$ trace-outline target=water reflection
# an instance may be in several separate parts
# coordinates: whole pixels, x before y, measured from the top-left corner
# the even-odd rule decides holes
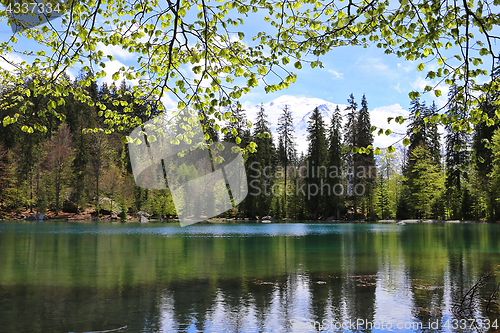
[[[11,223],[0,223],[0,332],[85,332],[114,329],[127,326],[119,332],[302,332],[306,331],[379,332],[450,331],[468,331],[453,328],[452,308],[487,269],[494,271],[487,285],[480,290],[474,301],[474,318],[489,319],[492,325],[498,318],[498,306],[487,302],[498,281],[500,225],[408,225],[404,227],[393,225],[306,224],[234,225],[197,225],[187,228],[165,225],[80,224],[70,223]],[[315,323],[315,328],[310,330],[307,325]]]

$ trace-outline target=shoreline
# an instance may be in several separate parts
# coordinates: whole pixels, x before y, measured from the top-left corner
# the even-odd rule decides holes
[[[241,219],[232,219],[220,218],[218,219],[211,219],[207,221],[202,221],[195,224],[240,224],[251,223],[266,224],[270,223],[275,224],[298,223],[331,224],[357,224],[361,223],[370,224],[395,224],[399,225],[416,224],[442,224],[446,223],[453,224],[494,224],[499,222],[497,221],[492,222],[483,220],[438,220],[430,219],[420,220],[416,219],[400,220],[375,220],[371,221],[363,220],[295,220],[289,219],[272,221],[263,223],[261,220],[251,220],[247,218]],[[56,218],[51,218],[40,220],[32,220],[24,218],[10,218],[4,219],[0,218],[0,222],[35,222],[33,223],[50,222],[99,223],[126,223],[141,224],[137,218],[129,217],[125,222],[118,218],[111,218],[108,216],[99,218],[70,218],[66,217]],[[146,222],[141,223],[170,224],[179,223],[178,219],[163,219],[161,222],[158,218],[150,219]]]

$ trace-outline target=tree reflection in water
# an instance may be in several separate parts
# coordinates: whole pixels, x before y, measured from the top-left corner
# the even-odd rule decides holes
[[[408,225],[403,228],[393,225],[362,224],[210,225],[183,228],[161,225],[128,225],[57,223],[36,224],[7,222],[0,225],[0,332],[88,332],[126,327],[119,332],[298,332],[304,329],[293,329],[292,323],[323,323],[325,331],[339,331],[330,326],[349,322],[406,324],[407,329],[393,329],[397,331],[416,331],[410,324],[421,324],[424,331],[436,331],[427,328],[429,323],[440,322],[441,331],[455,331],[444,326],[452,318],[452,308],[474,284],[486,269],[493,271],[488,283],[479,290],[474,302],[474,318],[489,319],[492,323],[499,317],[497,303],[491,303],[487,312],[488,299],[498,283],[499,246],[500,227],[496,225]],[[366,325],[351,329],[353,325],[344,327],[341,331],[361,331]],[[383,331],[374,328],[365,331]]]

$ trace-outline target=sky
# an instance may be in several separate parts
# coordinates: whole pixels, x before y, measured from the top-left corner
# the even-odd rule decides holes
[[[242,97],[242,102],[259,103],[267,103],[282,95],[291,95],[299,97],[320,98],[329,102],[345,104],[351,92],[360,101],[362,94],[366,94],[370,109],[388,105],[399,104],[407,110],[410,100],[407,94],[412,90],[422,90],[429,82],[425,80],[425,71],[421,72],[417,71],[418,62],[409,62],[392,55],[384,54],[384,49],[379,49],[374,46],[366,48],[359,46],[346,46],[338,48],[334,48],[322,58],[324,68],[317,67],[313,69],[308,65],[304,64],[302,70],[296,70],[290,63],[289,68],[298,74],[297,80],[288,90],[266,94],[262,84],[250,93]],[[107,63],[106,70],[113,71],[124,65],[133,65],[136,56],[131,54],[117,46],[107,46],[101,45],[101,49],[107,54],[113,55],[115,61]],[[255,16],[246,19],[243,28],[246,37],[242,42],[248,45],[254,44],[251,38],[258,30],[266,29],[260,14],[251,14]],[[4,41],[11,37],[12,32],[6,21],[1,21],[0,26],[0,41]],[[436,100],[438,106],[444,105],[446,98],[446,91],[443,91],[443,95]],[[21,40],[23,44],[35,49],[40,46],[31,41]],[[74,75],[78,74],[78,69],[74,69],[70,74]],[[111,83],[111,73],[105,80]],[[52,23],[56,25],[60,19],[55,19]]]
[[[298,74],[296,81],[287,89],[267,94],[262,83],[248,94],[242,96],[240,101],[246,108],[251,108],[260,103],[268,104],[283,96],[292,96],[296,98],[320,99],[333,104],[347,104],[348,97],[352,92],[359,106],[364,93],[367,99],[372,121],[381,125],[386,123],[388,107],[393,110],[397,105],[405,110],[409,109],[410,103],[409,92],[413,90],[422,91],[426,85],[433,85],[432,81],[424,79],[428,69],[437,69],[437,64],[432,62],[426,63],[426,69],[420,72],[416,69],[420,61],[410,62],[396,56],[385,54],[383,49],[379,49],[374,46],[366,48],[359,46],[346,46],[334,49],[321,58],[324,68],[312,68],[304,62],[301,70],[297,70],[290,64],[288,69]],[[111,75],[123,65],[133,65],[137,56],[129,53],[117,46],[109,46],[99,45],[105,55],[112,55],[115,60],[106,62],[106,69],[109,76],[99,81],[112,82]],[[264,29],[261,22],[257,19],[248,19],[244,28],[247,37],[242,42],[248,45],[253,43],[251,37],[257,29]],[[448,90],[442,86],[442,95],[437,99],[432,92],[425,93],[422,98],[428,105],[434,100],[439,107],[445,106]],[[4,41],[11,37],[12,33],[11,29],[4,20],[0,25],[0,41]],[[35,50],[40,46],[32,41],[20,40],[24,48]],[[176,101],[168,98],[164,100],[168,106],[173,107]],[[78,73],[78,69],[73,69],[68,73],[74,78]],[[4,63],[0,62],[0,66],[6,67]],[[16,59],[20,59],[19,55],[15,55]],[[57,23],[57,18],[53,23]]]
[[[412,90],[425,87],[424,74],[416,69],[417,64],[403,61],[394,56],[387,55],[375,47],[366,48],[358,47],[345,47],[331,50],[323,60],[324,68],[311,68],[304,65],[302,69],[296,72],[298,76],[296,82],[286,90],[268,94],[260,87],[247,97],[251,100],[266,103],[282,94],[292,95],[298,97],[319,98],[337,104],[346,104],[350,94],[353,94],[359,105],[364,93],[370,109],[388,105],[399,104],[405,108],[409,107],[410,100],[407,94]],[[445,103],[445,100],[437,102]]]

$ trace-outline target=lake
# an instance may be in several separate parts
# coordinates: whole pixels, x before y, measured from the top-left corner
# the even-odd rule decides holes
[[[0,222],[0,332],[223,332],[437,332],[459,332],[479,330],[497,331],[500,321],[496,291],[499,282],[500,248],[500,224],[415,224],[403,226],[392,224],[197,224],[182,228],[178,225],[121,223],[17,222]],[[492,272],[480,288],[464,300],[459,317],[453,315],[454,307],[486,271]]]

